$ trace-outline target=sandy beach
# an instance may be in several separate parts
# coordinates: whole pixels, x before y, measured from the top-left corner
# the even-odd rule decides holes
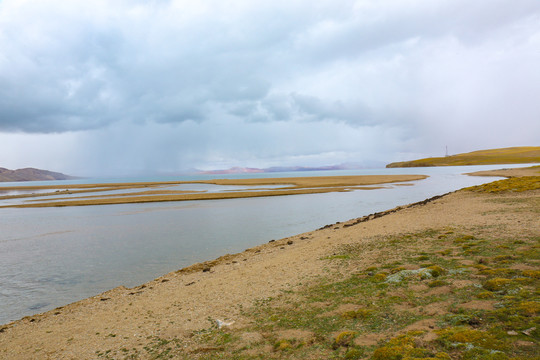
[[[444,340],[451,337],[455,343],[461,328],[476,334],[489,334],[499,346],[496,351],[517,354],[517,358],[531,358],[539,349],[538,331],[529,324],[538,320],[538,276],[540,269],[538,256],[540,191],[534,184],[533,190],[486,192],[482,188],[463,190],[417,203],[285,238],[170,273],[143,285],[129,289],[120,287],[94,297],[41,314],[28,317],[0,327],[0,359],[75,359],[236,358],[240,359],[279,358],[378,358],[386,351],[407,353],[413,349],[425,349],[422,358],[459,359],[470,350],[465,347],[444,348]],[[499,294],[498,289],[489,290],[486,284],[494,278],[521,279],[519,306],[529,306],[521,328],[506,329],[499,339],[488,322],[452,323],[449,319],[463,309],[486,319],[507,300],[509,292]],[[305,301],[306,294],[329,285],[341,284],[352,276],[358,281],[368,281],[385,298],[402,298],[391,306],[392,313],[417,314],[406,321],[394,321],[391,325],[366,327],[362,323],[365,316],[374,321],[389,317],[380,304],[381,298],[348,294],[339,297]],[[314,320],[335,317],[335,325],[329,326],[327,332],[299,320],[289,321],[283,310],[292,308]],[[393,274],[423,274],[428,275],[410,280],[400,288],[388,281]],[[538,168],[526,171],[506,172],[504,176],[527,176],[537,182]],[[493,346],[479,340],[471,345],[478,351],[490,350]],[[497,251],[511,251],[510,255],[492,253],[489,243],[498,244]],[[484,298],[475,295],[478,289],[491,293]],[[332,183],[332,188],[359,184]],[[430,287],[434,278],[443,279],[441,284]],[[496,256],[506,256],[506,262],[496,263]],[[481,272],[487,269],[494,270],[493,274]],[[364,316],[359,311],[368,307]]]

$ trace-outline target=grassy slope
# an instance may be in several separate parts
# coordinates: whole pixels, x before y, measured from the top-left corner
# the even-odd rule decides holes
[[[437,166],[450,166],[473,165],[503,164],[526,163],[536,163],[540,162],[540,147],[513,147],[507,148],[484,150],[476,151],[468,153],[454,155],[446,157],[440,157],[428,158],[410,161],[392,163],[387,165],[388,168],[399,167],[414,167]]]

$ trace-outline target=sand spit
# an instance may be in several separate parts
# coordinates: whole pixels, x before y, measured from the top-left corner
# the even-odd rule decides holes
[[[44,186],[28,186],[2,187],[0,190],[26,192],[26,194],[0,196],[0,207],[40,207],[63,206],[104,205],[114,204],[177,201],[229,199],[238,198],[308,194],[376,189],[375,185],[406,182],[425,179],[426,175],[363,175],[361,176],[336,176],[248,179],[221,179],[198,181],[160,182],[101,184],[64,185]],[[204,184],[250,187],[248,186],[280,186],[276,188],[250,190],[244,189],[237,191],[208,193],[199,191],[175,191],[170,189],[171,185]],[[91,196],[75,197],[70,195],[97,192],[118,191],[116,190],[128,191],[128,193],[118,194],[107,194]],[[1,200],[24,199],[29,201],[24,203],[1,206]],[[37,190],[55,190],[51,192],[31,193]],[[45,196],[56,196],[45,200],[39,198]]]
[[[510,178],[514,177],[535,176],[540,176],[540,166],[534,166],[532,167],[523,168],[501,169],[496,170],[480,171],[471,173],[467,173],[466,175],[477,176],[496,176]]]
[[[447,195],[346,222],[329,225],[317,230],[264,244],[233,255],[227,254],[215,260],[197,264],[165,275],[153,281],[131,289],[120,287],[88,299],[14,322],[0,327],[0,359],[134,359],[168,358],[169,354],[175,358],[209,358],[218,353],[227,358],[240,351],[247,358],[293,358],[300,358],[292,351],[308,351],[307,344],[336,341],[324,355],[354,351],[373,351],[375,345],[410,330],[425,337],[423,341],[430,341],[437,337],[435,319],[426,319],[412,325],[404,324],[401,331],[387,330],[376,333],[366,333],[352,342],[356,332],[328,334],[328,340],[305,330],[252,330],[254,320],[250,314],[281,295],[315,284],[335,271],[339,276],[379,267],[382,261],[390,262],[399,260],[409,243],[426,256],[436,240],[444,244],[446,236],[458,236],[453,232],[476,228],[485,237],[515,236],[520,239],[538,236],[540,232],[538,217],[540,190],[523,192],[487,194],[461,190]],[[466,279],[445,282],[432,289],[421,282],[413,286],[416,297],[441,298],[468,286],[484,275],[473,275]],[[445,309],[453,306],[450,299],[418,308],[407,302],[395,305],[395,310],[410,314],[419,309],[424,316],[446,316]],[[461,244],[475,236],[454,239],[449,256],[453,261],[483,269],[488,260],[481,257],[471,260],[456,252],[471,250]],[[414,236],[407,235],[401,248],[384,245],[387,237],[434,232],[433,229],[445,229],[436,239],[417,244]],[[516,343],[524,349],[536,349],[531,335],[536,329],[524,329]],[[352,263],[335,263],[328,259],[345,259],[342,249],[357,249],[358,258]],[[476,311],[493,309],[494,300],[477,301],[463,306]],[[362,305],[345,304],[333,312],[345,311],[353,317],[362,315]],[[535,276],[539,271],[538,261],[532,260],[526,265],[514,265]],[[310,302],[310,308],[325,308],[333,302]],[[405,264],[395,270],[408,269],[414,271],[423,265]],[[396,292],[384,298],[403,298],[406,293]],[[217,341],[209,342],[209,336],[218,336]],[[304,344],[304,350],[297,350],[296,344]],[[273,338],[274,346],[263,345]],[[218,329],[218,319],[220,324],[231,324]],[[520,242],[517,246],[525,246],[527,242]],[[286,310],[288,301],[281,305]]]

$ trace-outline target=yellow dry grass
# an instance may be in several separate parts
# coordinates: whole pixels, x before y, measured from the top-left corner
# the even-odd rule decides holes
[[[483,150],[443,157],[436,157],[420,159],[411,161],[397,162],[388,164],[386,168],[403,167],[419,167],[442,166],[484,165],[495,164],[540,163],[540,147],[530,147],[515,147]]]
[[[27,191],[49,189],[58,191],[38,194],[25,194],[0,197],[0,199],[27,198],[33,202],[23,204],[3,206],[4,207],[38,207],[100,205],[131,203],[228,199],[253,197],[276,196],[337,192],[361,189],[375,189],[381,187],[364,187],[380,184],[411,181],[425,179],[426,175],[363,175],[357,176],[296,177],[291,178],[237,179],[221,179],[197,181],[162,182],[103,184],[93,184],[69,185],[69,191],[66,187],[54,186],[27,186],[3,188],[9,190]],[[250,186],[284,185],[280,188],[254,191],[244,191],[209,193],[191,191],[186,192],[171,190],[150,190],[121,194],[96,195],[76,198],[63,196],[67,194],[121,190],[134,190],[144,188],[156,188],[183,184],[204,184]],[[58,194],[58,197],[40,202],[36,197],[50,196]]]

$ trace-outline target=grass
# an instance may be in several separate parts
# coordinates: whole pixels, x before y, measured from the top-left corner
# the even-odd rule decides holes
[[[492,182],[485,184],[466,188],[466,190],[477,192],[488,193],[511,192],[522,192],[524,191],[540,189],[540,176],[525,176],[519,177],[506,179]]]
[[[540,263],[540,236],[501,237],[494,226],[464,229],[433,229],[422,232],[374,239],[362,247],[352,244],[338,248],[333,255],[319,259],[324,264],[332,264],[335,270],[296,290],[284,292],[279,296],[258,301],[251,308],[242,310],[248,324],[239,329],[219,329],[213,326],[193,334],[192,343],[184,346],[154,339],[148,347],[147,354],[175,358],[212,359],[496,359],[539,359],[540,347],[540,271],[531,269]],[[386,259],[375,266],[364,266],[365,256],[383,250],[391,253],[398,248],[400,256]],[[254,341],[246,340],[244,334],[257,334]]]
[[[387,167],[415,167],[438,166],[452,166],[475,165],[504,164],[536,163],[540,162],[540,147],[513,147],[507,148],[484,150],[460,154],[444,157],[437,157],[427,158],[410,161],[399,162],[388,164]]]

